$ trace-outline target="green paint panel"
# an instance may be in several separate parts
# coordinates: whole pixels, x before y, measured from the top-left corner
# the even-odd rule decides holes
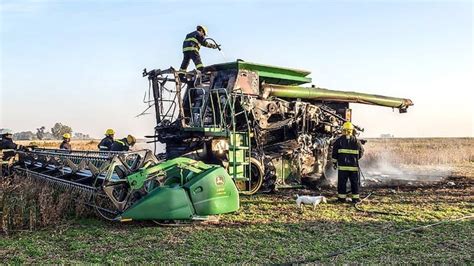
[[[163,185],[154,189],[134,204],[121,215],[117,218],[123,219],[142,220],[182,220],[192,219],[193,216],[198,215],[204,216],[214,214],[218,214],[236,211],[239,207],[239,196],[234,183],[225,169],[219,166],[206,164],[202,162],[183,157],[179,157],[144,169],[127,177],[127,179],[133,188],[138,189],[143,186],[143,182],[151,174],[160,174],[166,178]]]
[[[273,159],[272,162],[275,168],[277,179],[280,180],[280,184],[285,184],[287,179],[293,178],[293,175],[290,163],[290,160],[280,157],[279,158]]]
[[[206,71],[215,71],[232,69],[236,69],[241,70],[241,69],[253,71],[257,72],[259,76],[261,82],[263,81],[267,83],[287,85],[295,85],[307,83],[311,83],[311,78],[307,77],[311,72],[304,70],[295,69],[254,63],[241,61],[235,61],[237,62],[232,62],[220,64],[217,64],[206,67]]]
[[[170,187],[158,187],[135,204],[121,215],[121,219],[146,220],[163,220],[174,219],[178,220],[187,219],[191,219],[194,213],[191,202],[186,192],[183,188],[177,187],[172,188]]]
[[[197,215],[212,215],[237,211],[239,208],[239,198],[238,191],[233,181],[229,176],[224,169],[220,167],[216,167],[207,171],[208,172],[203,173],[201,178],[196,178],[192,180],[184,186],[189,192]]]

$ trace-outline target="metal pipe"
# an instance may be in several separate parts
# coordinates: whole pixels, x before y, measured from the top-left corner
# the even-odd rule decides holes
[[[308,99],[332,102],[345,102],[366,104],[397,108],[402,112],[406,112],[407,107],[414,105],[410,99],[399,98],[377,95],[354,92],[331,90],[315,87],[305,87],[286,85],[262,84],[263,92],[263,97],[267,98],[271,96],[282,98],[295,98]]]

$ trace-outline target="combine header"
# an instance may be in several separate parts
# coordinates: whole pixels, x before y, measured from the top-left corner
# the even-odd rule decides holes
[[[236,211],[239,207],[239,199],[238,192],[232,180],[222,167],[210,165],[187,158],[177,158],[164,162],[159,162],[150,150],[131,152],[71,151],[47,149],[34,149],[30,151],[19,151],[20,163],[16,168],[21,174],[67,190],[80,190],[84,196],[86,204],[95,208],[100,215],[107,219],[123,221],[134,220],[180,220],[205,219],[206,216]]]
[[[166,152],[159,156],[168,160],[182,156],[209,163],[218,164],[225,168],[242,194],[252,194],[258,191],[269,191],[277,188],[301,186],[301,184],[312,184],[325,175],[331,141],[339,134],[343,123],[351,120],[350,103],[360,103],[395,108],[404,113],[413,103],[408,99],[324,89],[313,86],[305,87],[299,85],[312,82],[307,71],[237,61],[228,63],[207,66],[202,72],[179,72],[172,68],[161,70],[144,71],[142,76],[147,76],[151,84],[148,94],[148,109],[154,108],[156,115],[155,135],[149,136],[153,142],[166,143]],[[356,127],[360,132],[364,129]]]

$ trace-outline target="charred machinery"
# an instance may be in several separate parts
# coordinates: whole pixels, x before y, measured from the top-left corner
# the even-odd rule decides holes
[[[236,61],[208,66],[202,71],[180,72],[172,68],[162,70],[158,69],[142,72],[150,80],[150,86],[144,100],[148,105],[148,109],[154,109],[156,116],[155,134],[151,137],[153,142],[160,142],[166,144],[166,151],[158,156],[169,161],[180,156],[223,166],[232,178],[241,193],[252,194],[258,191],[267,191],[283,187],[293,187],[312,182],[324,176],[328,159],[331,142],[340,132],[343,122],[351,120],[350,102],[397,108],[402,114],[413,104],[411,100],[384,96],[324,89],[313,86],[300,86],[311,81],[308,71]],[[364,129],[356,127],[360,132]]]

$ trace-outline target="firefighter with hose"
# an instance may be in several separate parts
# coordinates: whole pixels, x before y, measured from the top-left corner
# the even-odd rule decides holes
[[[186,35],[186,37],[183,43],[183,59],[180,67],[180,71],[185,72],[191,60],[192,60],[198,70],[201,71],[203,70],[204,66],[201,60],[200,53],[199,55],[200,47],[202,46],[214,49],[220,49],[220,47],[214,40],[214,44],[208,41],[213,39],[206,39],[207,34],[208,32],[206,27],[201,25],[196,26],[196,30]],[[184,75],[180,76],[184,78]]]
[[[347,187],[346,186],[349,179],[351,190],[350,198],[354,204],[360,202],[359,189],[360,191],[360,180],[359,165],[358,161],[362,158],[364,151],[362,144],[354,135],[354,125],[348,121],[343,124],[342,131],[343,135],[334,141],[332,153],[333,168],[338,170],[338,182],[337,186],[338,192],[338,202],[346,202],[348,197]]]
[[[111,151],[129,151],[132,146],[136,143],[136,139],[134,136],[130,135],[129,134],[126,138],[120,139],[115,140],[111,146],[110,152]]]

